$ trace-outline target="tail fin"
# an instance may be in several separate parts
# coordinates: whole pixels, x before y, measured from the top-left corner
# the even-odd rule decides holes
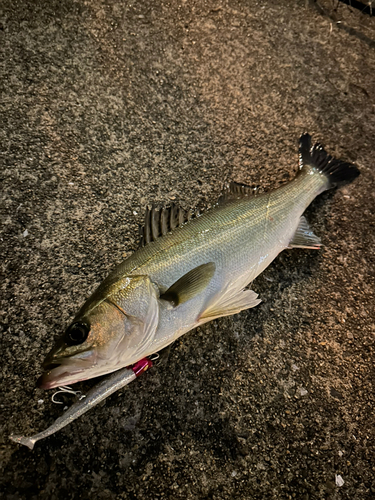
[[[311,168],[326,176],[329,181],[329,188],[332,188],[342,183],[349,183],[359,176],[360,172],[353,164],[336,159],[327,153],[321,144],[317,143],[311,147],[311,137],[308,133],[301,135],[299,146],[300,168]]]

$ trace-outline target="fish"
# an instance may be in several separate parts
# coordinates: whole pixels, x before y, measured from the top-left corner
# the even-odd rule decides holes
[[[215,206],[201,213],[188,213],[177,206],[147,209],[140,248],[115,268],[86,301],[47,357],[43,365],[44,371],[37,384],[40,388],[49,389],[104,375],[133,365],[139,361],[164,349],[184,334],[209,321],[257,306],[262,301],[251,287],[252,282],[283,250],[295,248],[319,249],[322,243],[310,228],[303,214],[312,201],[322,192],[355,179],[361,173],[354,164],[333,158],[319,143],[312,145],[310,134],[302,134],[299,143],[299,171],[292,181],[268,193],[257,193],[249,186],[233,183],[228,186]]]

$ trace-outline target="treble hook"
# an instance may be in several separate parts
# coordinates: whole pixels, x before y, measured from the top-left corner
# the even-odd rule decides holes
[[[79,400],[81,400],[87,396],[83,395],[81,391],[76,391],[69,386],[59,386],[58,388],[59,390],[54,393],[51,398],[53,403],[58,404],[64,404],[64,402],[56,400],[55,396],[60,393],[65,393],[72,394],[79,397]]]
[[[157,361],[160,357],[160,354],[159,353],[156,353],[152,354],[150,357],[149,355],[149,359],[153,362]]]

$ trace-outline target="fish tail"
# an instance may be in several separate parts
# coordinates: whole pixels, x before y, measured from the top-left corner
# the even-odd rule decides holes
[[[300,168],[301,171],[312,170],[324,175],[328,182],[327,190],[335,187],[340,184],[352,182],[360,173],[356,166],[348,162],[336,159],[327,153],[321,144],[317,143],[312,146],[311,143],[311,137],[308,133],[301,135],[299,146]]]

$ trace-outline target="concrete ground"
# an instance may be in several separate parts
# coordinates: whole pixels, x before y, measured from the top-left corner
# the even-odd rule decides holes
[[[290,499],[375,499],[374,376],[374,270],[375,18],[334,0],[163,1],[67,0],[2,0],[0,7],[1,87],[2,236],[1,241],[3,332],[1,338],[1,491],[4,499]],[[62,413],[62,406],[51,403],[51,392],[34,389],[44,357],[87,296],[114,266],[137,247],[137,231],[148,203],[178,201],[185,207],[215,203],[224,182],[230,179],[271,189],[292,178],[298,166],[297,141],[304,130],[326,145],[330,152],[359,166],[362,175],[349,187],[321,195],[308,210],[307,218],[325,246],[320,251],[298,250],[284,252],[252,285],[263,301],[257,308],[205,325],[174,343],[167,365],[157,367],[60,432],[36,444],[33,452],[8,440],[10,432],[31,434],[43,430]],[[94,381],[78,384],[85,391]]]

